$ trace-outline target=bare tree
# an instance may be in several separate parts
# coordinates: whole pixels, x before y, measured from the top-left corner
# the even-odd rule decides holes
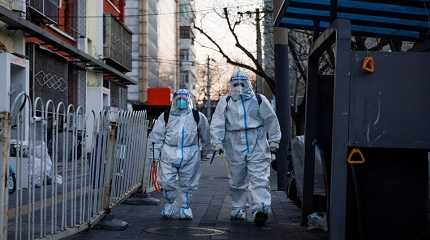
[[[228,85],[224,77],[227,73],[231,71],[230,68],[218,62],[213,62],[215,63],[211,63],[210,69],[210,76],[212,80],[211,91],[211,100],[218,101],[219,97],[226,94],[228,90]],[[197,65],[197,74],[200,81],[196,81],[195,89],[193,91],[193,95],[195,96],[197,104],[201,104],[207,97],[207,65]]]
[[[258,62],[257,58],[253,55],[251,51],[246,48],[241,42],[236,32],[236,28],[243,22],[244,18],[244,14],[239,14],[237,18],[233,20],[229,13],[227,8],[224,8],[222,16],[226,21],[229,31],[233,37],[235,41],[235,46],[239,49],[250,59],[253,64],[247,64],[236,60],[232,57],[228,55],[226,51],[222,48],[220,44],[201,27],[194,24],[194,28],[207,38],[216,48],[210,48],[218,52],[226,59],[227,63],[246,69],[262,77],[266,82],[272,91],[275,92],[275,83],[273,77],[266,73],[261,63]]]

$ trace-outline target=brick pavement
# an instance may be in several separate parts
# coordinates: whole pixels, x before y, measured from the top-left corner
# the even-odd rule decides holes
[[[228,180],[223,162],[217,158],[212,166],[206,161],[202,163],[202,175],[199,191],[193,196],[192,203],[194,218],[192,221],[169,220],[162,220],[159,215],[160,206],[142,206],[122,205],[114,209],[113,213],[115,217],[122,219],[129,223],[128,229],[122,232],[116,232],[101,230],[93,230],[79,234],[70,239],[77,240],[83,239],[92,240],[129,239],[168,240],[172,239],[183,240],[187,239],[240,240],[268,239],[273,240],[279,239],[298,240],[308,240],[327,239],[326,234],[321,232],[310,232],[300,226],[300,210],[295,207],[291,202],[287,200],[284,192],[272,191],[273,204],[272,207],[273,212],[267,225],[262,228],[258,228],[250,222],[246,223],[230,222],[229,215],[231,200],[229,194]]]

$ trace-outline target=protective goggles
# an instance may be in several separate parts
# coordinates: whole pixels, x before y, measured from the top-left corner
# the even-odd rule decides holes
[[[248,81],[248,77],[247,76],[243,76],[239,75],[240,76],[233,76],[230,80],[231,82],[238,81]]]
[[[173,96],[173,98],[183,98],[188,99],[189,97],[189,96],[188,92],[176,92]]]
[[[240,87],[245,87],[245,83],[241,82],[236,82],[232,84],[233,87],[237,87],[242,86]]]

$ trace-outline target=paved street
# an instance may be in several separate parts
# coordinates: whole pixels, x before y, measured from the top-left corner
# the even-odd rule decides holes
[[[82,233],[72,238],[74,240],[84,239],[88,240],[131,239],[220,239],[245,239],[249,240],[258,239],[282,239],[299,240],[326,239],[326,234],[321,232],[309,232],[304,228],[300,226],[300,211],[290,202],[286,198],[284,192],[272,191],[273,203],[272,209],[273,213],[267,226],[262,228],[257,228],[251,223],[239,223],[230,221],[229,215],[231,200],[228,193],[228,180],[223,162],[217,158],[211,166],[208,161],[202,162],[202,170],[203,174],[201,180],[200,189],[194,196],[192,200],[192,205],[194,213],[194,220],[189,222],[185,221],[173,220],[169,221],[161,219],[159,215],[160,206],[140,206],[122,205],[114,209],[113,213],[115,217],[122,219],[129,223],[129,228],[122,232],[114,232],[102,230],[93,230]]]

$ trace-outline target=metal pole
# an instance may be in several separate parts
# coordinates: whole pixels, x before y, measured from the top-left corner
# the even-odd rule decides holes
[[[208,55],[207,62],[207,117],[210,121],[211,117],[211,92],[210,94],[211,86],[210,68],[210,58]]]
[[[107,158],[105,174],[104,179],[104,187],[102,199],[103,207],[103,208],[108,214],[110,211],[110,198],[112,186],[112,176],[113,164],[115,156],[116,137],[117,133],[117,127],[116,123],[112,123],[108,140],[107,154]]]
[[[276,102],[277,114],[280,124],[282,135],[282,139],[280,144],[280,148],[277,154],[278,163],[278,190],[286,191],[287,185],[288,159],[290,143],[291,131],[290,108],[289,85],[288,48],[288,32],[286,29],[278,28],[274,28],[275,58],[275,70],[276,94]]]
[[[329,200],[329,217],[328,221],[330,230],[329,235],[330,240],[346,240],[346,230],[347,226],[346,222],[347,202],[347,183],[348,179],[346,159],[347,157],[349,114],[344,114],[349,112],[349,101],[350,97],[349,92],[350,87],[351,65],[351,60],[353,56],[351,49],[351,23],[347,20],[336,19],[332,25],[336,30],[336,39],[334,52],[336,53],[334,98],[333,109],[334,109],[333,116],[332,145],[331,179]]]
[[[105,147],[106,153],[106,165],[103,177],[104,180],[102,188],[102,195],[101,202],[104,213],[106,215],[103,220],[99,225],[101,229],[105,229],[121,231],[126,230],[128,223],[118,219],[115,219],[111,214],[111,197],[113,178],[113,172],[115,160],[114,160],[117,155],[116,149],[117,147],[117,140],[119,124],[122,124],[117,122],[112,122],[110,130],[108,136],[107,146]],[[125,165],[129,167],[126,169],[125,176],[130,176],[131,169],[130,168],[130,163]],[[129,116],[128,121],[132,121],[134,119]],[[132,116],[132,114],[127,115]],[[128,160],[132,158],[128,158]]]
[[[10,142],[10,112],[1,112],[0,115],[0,168],[1,166],[0,173],[0,224],[1,228],[0,233],[0,239],[7,239],[7,233],[8,219],[7,215],[8,207],[8,187],[7,189],[8,167],[9,152]]]
[[[256,24],[256,34],[257,54],[257,60],[260,65],[262,65],[262,43],[261,32],[261,28],[260,21],[261,23],[260,14],[260,10],[258,7],[256,10],[256,20],[255,18]],[[263,93],[263,80],[261,76],[257,74],[256,79],[256,83],[257,93]]]

